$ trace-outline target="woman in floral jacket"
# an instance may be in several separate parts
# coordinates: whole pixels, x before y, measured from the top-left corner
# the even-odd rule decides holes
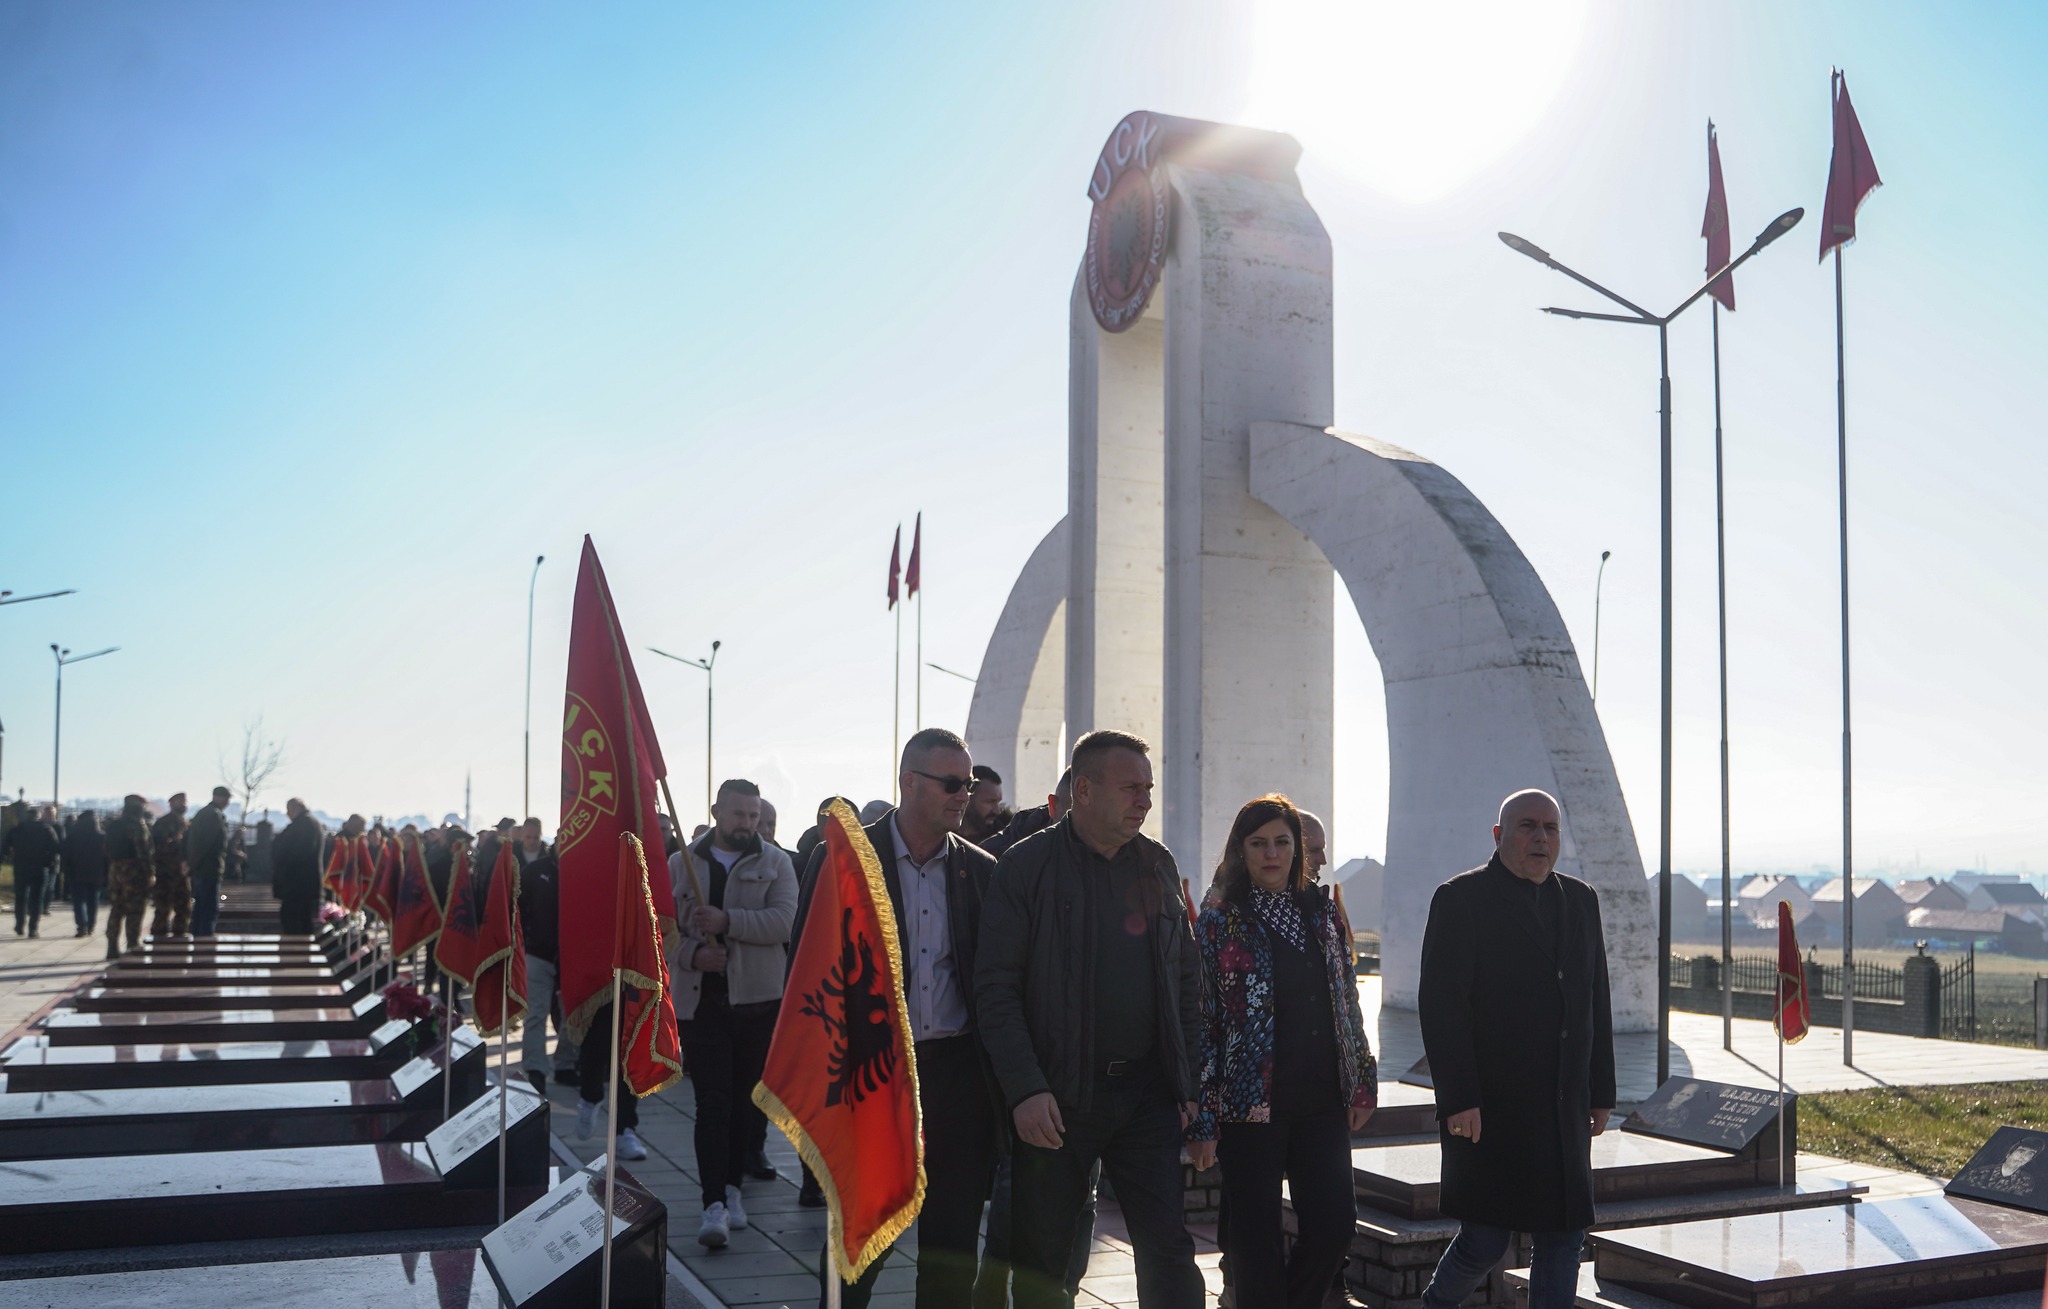
[[[1344,927],[1324,891],[1311,886],[1305,870],[1299,812],[1286,797],[1274,794],[1251,801],[1239,811],[1219,863],[1214,890],[1195,928],[1205,970],[1200,1112],[1189,1133],[1191,1156],[1199,1168],[1221,1160],[1223,1202],[1230,1214],[1227,1248],[1238,1309],[1316,1309],[1343,1264],[1356,1220],[1350,1168],[1350,1134],[1365,1125],[1377,1101],[1376,1063],[1364,1030]],[[1283,1177],[1295,1210],[1298,1231],[1291,1255],[1285,1255],[1280,1210]]]

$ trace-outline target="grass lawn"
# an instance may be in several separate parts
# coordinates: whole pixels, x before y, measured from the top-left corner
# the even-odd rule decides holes
[[[2048,1130],[2048,1082],[2035,1081],[1814,1093],[1800,1096],[1797,1110],[1800,1149],[1941,1178],[1953,1177],[1999,1125],[2013,1125]]]

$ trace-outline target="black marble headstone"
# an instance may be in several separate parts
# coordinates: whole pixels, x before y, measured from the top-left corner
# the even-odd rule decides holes
[[[23,1303],[39,1309],[331,1309],[337,1305],[368,1305],[383,1309],[499,1309],[500,1297],[475,1248],[457,1248],[382,1254],[48,1277],[12,1285],[25,1289]]]
[[[52,1047],[44,1038],[22,1038],[9,1047],[0,1063],[9,1091],[82,1090],[146,1086],[189,1086],[286,1081],[366,1080],[389,1076],[412,1057],[438,1045],[413,1048],[412,1023],[389,1022],[368,1039],[200,1044],[167,1043],[127,1046]],[[481,1051],[482,1043],[464,1027],[455,1033],[457,1064],[470,1050]],[[479,1059],[476,1074],[479,1087],[483,1069]]]
[[[377,1024],[344,1008],[331,1009],[103,1012],[59,1009],[44,1019],[43,1032],[51,1046],[337,1040],[366,1036]]]
[[[76,995],[71,1002],[78,1009],[97,1012],[181,1011],[243,1009],[329,1008],[353,1003],[340,988],[330,982],[318,987],[255,985],[216,986],[194,985],[167,988],[91,986]]]
[[[1778,1156],[1777,1112],[1781,1102],[1779,1092],[1719,1082],[1676,1077],[1665,1082],[1624,1121],[1623,1130],[1704,1147],[1771,1158]],[[1783,1098],[1786,1106],[1785,1145],[1788,1158],[1797,1153],[1797,1096],[1789,1092]]]
[[[515,1309],[583,1309],[598,1302],[603,1273],[602,1254],[607,1215],[604,1156],[600,1156],[483,1238],[483,1260],[499,1289]],[[662,1201],[619,1167],[608,1211],[612,1234],[612,1304],[615,1309],[662,1309],[666,1283],[666,1211]]]
[[[430,1156],[450,1188],[496,1187],[498,1172],[498,1144],[501,1106],[496,1087],[477,1097],[426,1136]],[[506,1083],[504,1101],[506,1171],[509,1186],[545,1186],[549,1164],[549,1103],[522,1081]]]
[[[1974,1199],[2048,1215],[2048,1131],[2002,1125],[1944,1189],[1945,1194]]]
[[[10,1161],[368,1143],[422,1139],[440,1121],[439,1067],[432,1072],[432,1096],[414,1099],[402,1093],[391,1080],[269,1083],[199,1087],[157,1087],[91,1091],[0,1094],[0,1160]]]

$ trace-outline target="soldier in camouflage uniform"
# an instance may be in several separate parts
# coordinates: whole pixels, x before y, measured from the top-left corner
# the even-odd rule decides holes
[[[108,958],[117,958],[121,952],[121,936],[125,929],[128,950],[139,948],[143,914],[149,903],[152,880],[152,840],[143,797],[131,794],[125,798],[122,813],[108,822],[105,833],[107,858]]]
[[[151,828],[154,875],[154,912],[149,932],[152,937],[183,936],[188,933],[192,912],[192,888],[185,856],[185,837],[189,825],[185,816],[188,805],[185,793],[177,793],[169,798],[169,811],[155,821]]]

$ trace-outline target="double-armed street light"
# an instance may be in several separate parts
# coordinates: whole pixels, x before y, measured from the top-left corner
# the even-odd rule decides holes
[[[1669,1026],[1671,914],[1672,705],[1673,612],[1672,423],[1668,339],[1668,324],[1707,294],[1715,284],[1794,227],[1803,216],[1803,208],[1792,208],[1771,221],[1741,255],[1713,273],[1675,308],[1663,315],[1653,314],[1564,264],[1525,238],[1503,231],[1497,235],[1509,248],[1560,273],[1629,311],[1626,315],[1550,306],[1542,311],[1564,317],[1655,327],[1659,333],[1660,376],[1661,593],[1660,826],[1659,836],[1658,899],[1657,1085],[1669,1079]]]
[[[523,760],[523,781],[522,820],[533,816],[530,795],[531,773],[531,691],[533,652],[534,599],[538,572],[545,555],[536,555],[529,585],[529,604],[527,632],[526,668],[524,709],[525,717]]]
[[[120,647],[108,647],[88,653],[75,655],[68,649],[52,643],[50,647],[56,664],[55,703],[53,730],[53,762],[52,805],[61,803],[59,784],[61,769],[61,718],[63,671],[67,665],[99,657],[116,652]]]
[[[652,652],[671,660],[698,668],[707,673],[706,766],[706,794],[705,811],[707,818],[714,799],[713,752],[713,733],[714,689],[713,670],[721,642],[715,639],[711,643],[709,656],[702,659],[692,659],[675,655],[655,647],[647,647]],[[675,815],[678,827],[677,840],[683,840],[680,815]]]

